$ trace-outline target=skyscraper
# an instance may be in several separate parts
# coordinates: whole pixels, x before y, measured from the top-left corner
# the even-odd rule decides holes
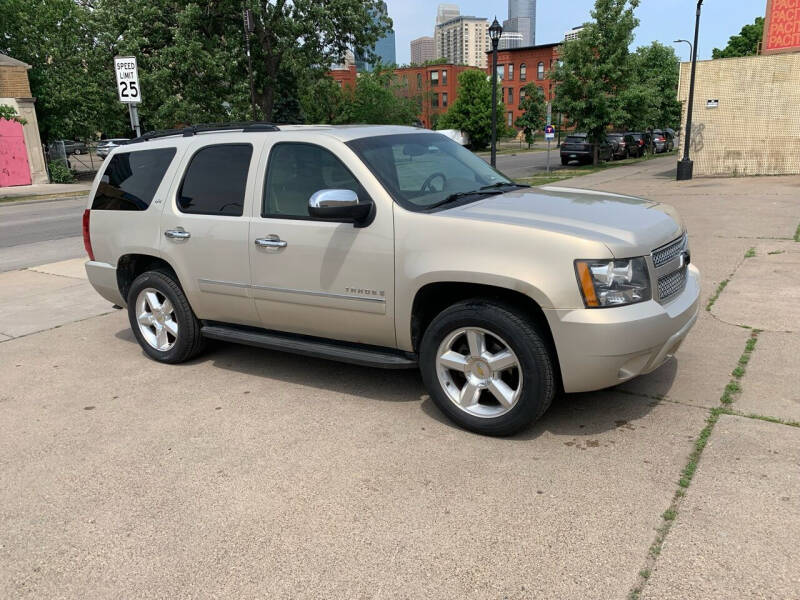
[[[521,33],[523,36],[522,46],[531,46],[535,45],[536,19],[536,0],[508,0],[508,19],[503,22],[504,30]]]
[[[458,5],[454,4],[439,4],[437,10],[437,15],[436,26],[444,23],[460,16],[460,9]]]
[[[410,48],[411,64],[421,64],[436,58],[436,49],[434,37],[429,36],[424,36],[419,38],[415,39],[410,42]]]
[[[371,62],[365,56],[360,53],[355,53],[355,60],[356,66],[359,71],[371,71],[374,65],[379,62],[384,65],[392,65],[396,64],[395,34],[393,28],[377,41],[373,49],[375,57]],[[385,2],[381,2],[380,10],[381,14],[375,16],[376,21],[382,16],[387,16],[387,6]]]
[[[473,66],[483,68],[487,65],[486,51],[491,47],[488,32],[489,24],[486,18],[470,16],[459,16],[447,21],[437,24],[435,35],[437,58],[445,57],[451,64]]]

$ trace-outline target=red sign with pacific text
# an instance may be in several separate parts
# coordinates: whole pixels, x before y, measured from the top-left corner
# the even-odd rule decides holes
[[[763,53],[768,54],[782,52],[800,51],[800,0],[768,0],[763,43]]]

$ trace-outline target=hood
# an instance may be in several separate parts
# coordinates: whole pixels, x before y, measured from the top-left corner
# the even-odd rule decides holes
[[[607,246],[614,256],[619,258],[644,255],[678,237],[683,229],[676,211],[671,206],[635,197],[588,190],[557,187],[543,187],[522,189],[487,198],[445,211],[448,216],[527,227],[561,233],[603,243]]]

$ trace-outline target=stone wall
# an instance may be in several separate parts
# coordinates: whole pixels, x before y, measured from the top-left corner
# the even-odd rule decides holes
[[[696,84],[694,100],[691,157],[694,162],[694,175],[707,176],[800,174],[800,53],[701,61],[697,63]],[[682,63],[678,98],[684,104],[682,124],[686,122],[691,64]],[[712,100],[718,102],[718,107],[708,103]]]

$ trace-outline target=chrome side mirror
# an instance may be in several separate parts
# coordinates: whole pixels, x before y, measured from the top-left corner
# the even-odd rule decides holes
[[[359,202],[359,197],[354,191],[346,189],[324,189],[316,192],[309,198],[309,215],[315,218],[332,221],[349,222],[362,226],[369,220],[373,210],[373,204],[370,199],[366,202]]]

